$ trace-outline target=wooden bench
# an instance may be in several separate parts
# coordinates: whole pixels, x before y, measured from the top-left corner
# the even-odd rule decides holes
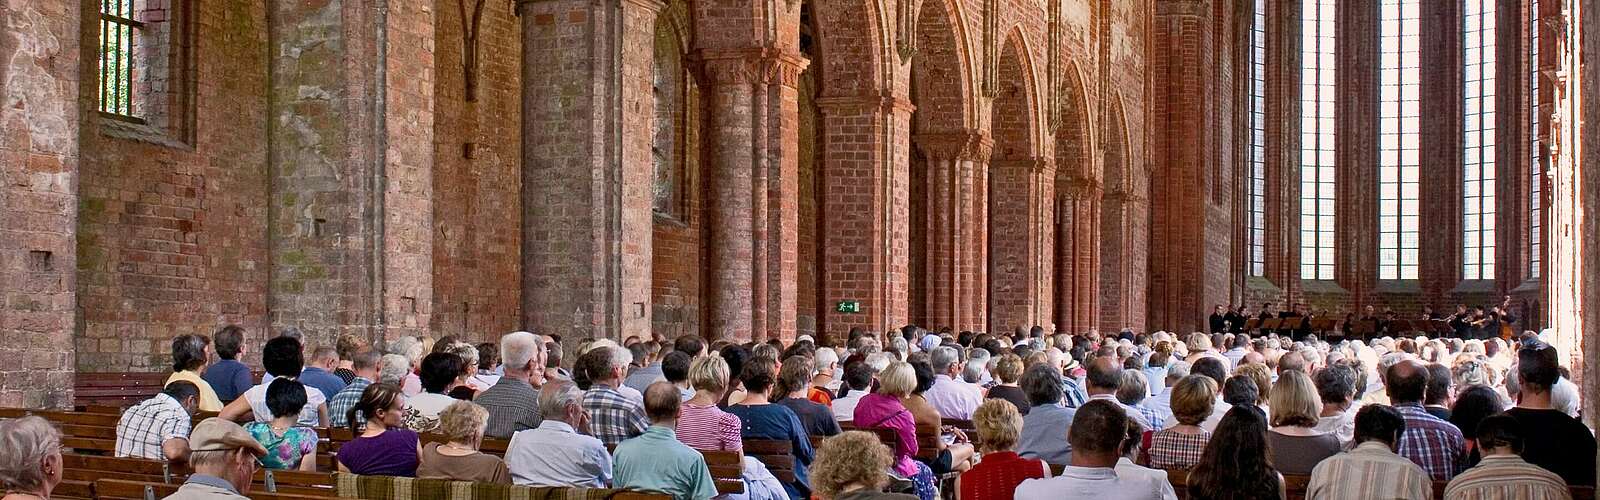
[[[75,499],[88,500],[96,498],[94,494],[92,481],[76,480],[69,480],[65,479],[58,484],[52,492],[52,499]]]
[[[742,476],[742,461],[739,453],[728,451],[712,451],[700,450],[706,461],[717,490],[718,494],[741,494],[745,491]]]
[[[275,493],[312,496],[336,496],[336,484],[332,472],[305,472],[301,471],[258,469],[252,481],[257,485],[252,489],[269,493]]]
[[[174,483],[181,482],[187,475],[187,469],[170,466],[166,461],[135,458],[121,458],[72,454],[63,454],[64,474],[66,478],[92,482],[99,479],[118,479],[123,480]]]
[[[742,445],[745,453],[761,461],[778,480],[785,483],[795,483],[797,478],[795,474],[796,464],[796,459],[793,453],[793,443],[785,440],[749,439],[744,439]]]
[[[104,479],[93,482],[93,491],[96,498],[103,500],[158,500],[174,493],[181,485],[153,482],[146,482],[109,479]],[[305,500],[337,498],[330,494],[321,496],[299,495],[261,492],[252,488],[248,495],[254,500]]]
[[[1286,497],[1290,500],[1304,500],[1307,496],[1310,477],[1306,475],[1284,475]],[[1166,470],[1169,480],[1180,499],[1187,499],[1188,471],[1184,470]],[[1569,486],[1569,490],[1574,500],[1594,500],[1594,487],[1588,486]],[[1432,481],[1432,498],[1436,500],[1442,500],[1449,481]],[[1051,463],[1052,474],[1057,476],[1061,474],[1063,466]]]
[[[114,407],[120,408],[130,406],[153,396],[160,391],[172,373],[166,372],[153,372],[83,373],[76,373],[74,388],[74,403],[78,405]]]

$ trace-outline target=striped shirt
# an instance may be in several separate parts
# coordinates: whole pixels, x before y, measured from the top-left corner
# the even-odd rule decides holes
[[[1398,453],[1420,466],[1435,480],[1448,480],[1464,468],[1465,442],[1461,431],[1452,424],[1429,413],[1421,404],[1408,403],[1394,406],[1405,418],[1405,429],[1400,438]]]
[[[704,406],[685,403],[681,408],[681,412],[675,431],[678,440],[688,446],[697,450],[742,452],[741,422],[739,417],[721,410],[714,404]]]
[[[1387,444],[1380,441],[1368,441],[1360,444],[1354,449],[1323,460],[1313,469],[1307,488],[1306,500],[1411,500],[1432,498],[1432,482],[1427,473],[1411,461],[1392,452]]]
[[[1569,490],[1561,477],[1538,466],[1530,464],[1517,455],[1491,455],[1483,458],[1478,465],[1462,473],[1449,483],[1444,494],[1444,500],[1498,500],[1503,499],[1526,500],[1566,500],[1571,498]]]

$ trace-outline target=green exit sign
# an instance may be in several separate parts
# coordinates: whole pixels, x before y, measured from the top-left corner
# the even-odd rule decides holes
[[[859,301],[849,300],[846,300],[837,302],[835,310],[839,313],[861,313],[861,306]]]

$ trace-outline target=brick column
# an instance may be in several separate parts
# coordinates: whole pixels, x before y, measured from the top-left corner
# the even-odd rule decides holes
[[[77,250],[76,246],[80,120],[80,92],[93,87],[80,84],[80,2],[64,1],[0,4],[0,22],[6,26],[0,37],[0,91],[6,104],[0,111],[0,211],[0,339],[0,407],[70,408],[73,401]]]
[[[912,105],[903,97],[869,95],[821,98],[816,101],[823,115],[824,152],[822,162],[822,220],[828,229],[822,232],[823,328],[833,339],[842,339],[854,326],[877,332],[904,325],[907,315],[909,218],[908,191],[909,128]],[[833,305],[840,300],[859,300],[863,310],[858,314],[836,312]],[[977,173],[974,182],[983,183],[983,174]],[[979,198],[976,207],[983,207]]]
[[[652,223],[650,188],[653,176],[650,149],[653,100],[650,84],[655,16],[663,6],[657,0],[626,0],[615,10],[612,5],[572,0],[525,0],[518,4],[523,36],[523,321],[527,328],[561,334],[574,342],[588,336],[621,339],[629,335],[650,336],[650,306]]]
[[[1053,300],[1050,294],[1052,264],[1046,232],[1053,217],[1055,170],[1053,158],[1031,158],[1020,160],[995,160],[991,162],[991,197],[989,205],[989,311],[988,330],[992,332],[1012,332],[1017,328],[1048,324],[1052,317]]]
[[[1150,206],[1147,198],[1138,193],[1127,192],[1125,186],[1113,186],[1102,198],[1100,214],[1102,227],[1101,268],[1100,292],[1101,305],[1096,323],[1099,331],[1113,333],[1127,327],[1142,330],[1146,320],[1146,275],[1148,267],[1148,255],[1139,250],[1148,243]]]
[[[1454,312],[1454,302],[1448,299],[1450,293],[1460,283],[1462,255],[1463,94],[1462,77],[1461,2],[1422,2],[1420,6],[1420,71],[1419,122],[1426,125],[1419,130],[1420,178],[1419,207],[1419,281],[1423,301],[1435,304],[1445,315]],[[1523,176],[1501,177],[1511,181]],[[1520,79],[1500,80],[1513,83]]]
[[[1097,321],[1096,314],[1100,306],[1100,230],[1102,189],[1098,183],[1083,177],[1057,182],[1057,237],[1056,273],[1060,278],[1056,285],[1056,320],[1058,331],[1077,334],[1095,328]]]
[[[432,4],[424,0],[391,0],[385,9],[373,9],[368,1],[342,0],[327,6],[277,2],[270,5],[271,75],[269,126],[271,193],[268,224],[272,276],[268,300],[272,328],[299,327],[308,335],[310,343],[331,343],[336,335],[349,332],[375,337],[426,333],[431,305],[433,106],[433,71],[430,48],[433,38]]]
[[[702,49],[698,55],[707,81],[702,91],[707,105],[706,142],[712,146],[706,169],[712,181],[707,212],[711,230],[708,244],[710,303],[710,328],[714,338],[745,340],[774,337],[788,339],[794,337],[796,308],[798,201],[798,76],[807,63],[799,54],[775,49]]]
[[[1336,143],[1337,218],[1335,223],[1336,253],[1335,277],[1340,287],[1349,292],[1348,306],[1354,311],[1377,301],[1378,233],[1372,229],[1378,227],[1378,184],[1379,145],[1378,136],[1379,110],[1380,11],[1377,3],[1359,2],[1341,2],[1337,9],[1338,36],[1337,40]]]
[[[927,158],[927,211],[925,220],[911,222],[923,226],[926,236],[924,269],[919,270],[926,295],[923,299],[927,305],[927,324],[922,326],[934,330],[947,326],[955,330],[981,330],[984,306],[979,300],[982,296],[978,290],[986,286],[979,278],[977,269],[984,266],[983,247],[977,236],[986,229],[977,223],[977,212],[983,206],[976,195],[986,190],[979,173],[985,169],[992,143],[982,131],[971,130],[961,132],[937,134],[920,134],[914,140]]]

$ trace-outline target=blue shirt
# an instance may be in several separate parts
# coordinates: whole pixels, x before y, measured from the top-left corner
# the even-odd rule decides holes
[[[726,411],[738,417],[741,422],[741,436],[745,439],[789,440],[792,444],[796,484],[785,484],[792,498],[809,498],[809,483],[807,467],[813,460],[813,452],[807,432],[797,415],[789,408],[779,404],[747,405],[729,405]]]
[[[308,386],[319,389],[324,395],[325,399],[331,399],[341,391],[346,385],[343,380],[336,375],[316,367],[305,367],[298,380]]]
[[[615,449],[615,488],[663,492],[670,495],[676,500],[702,500],[712,498],[718,494],[703,455],[678,441],[672,428],[651,425],[639,436],[621,442]]]
[[[210,366],[204,373],[202,377],[214,390],[219,400],[225,404],[235,400],[254,385],[252,381],[249,367],[243,363],[236,360],[223,360]]]
[[[1068,441],[1068,430],[1075,415],[1075,410],[1057,404],[1035,405],[1023,419],[1024,423],[1019,436],[1018,449],[1020,455],[1025,458],[1038,458],[1055,465],[1065,465],[1069,463],[1071,447]]]

